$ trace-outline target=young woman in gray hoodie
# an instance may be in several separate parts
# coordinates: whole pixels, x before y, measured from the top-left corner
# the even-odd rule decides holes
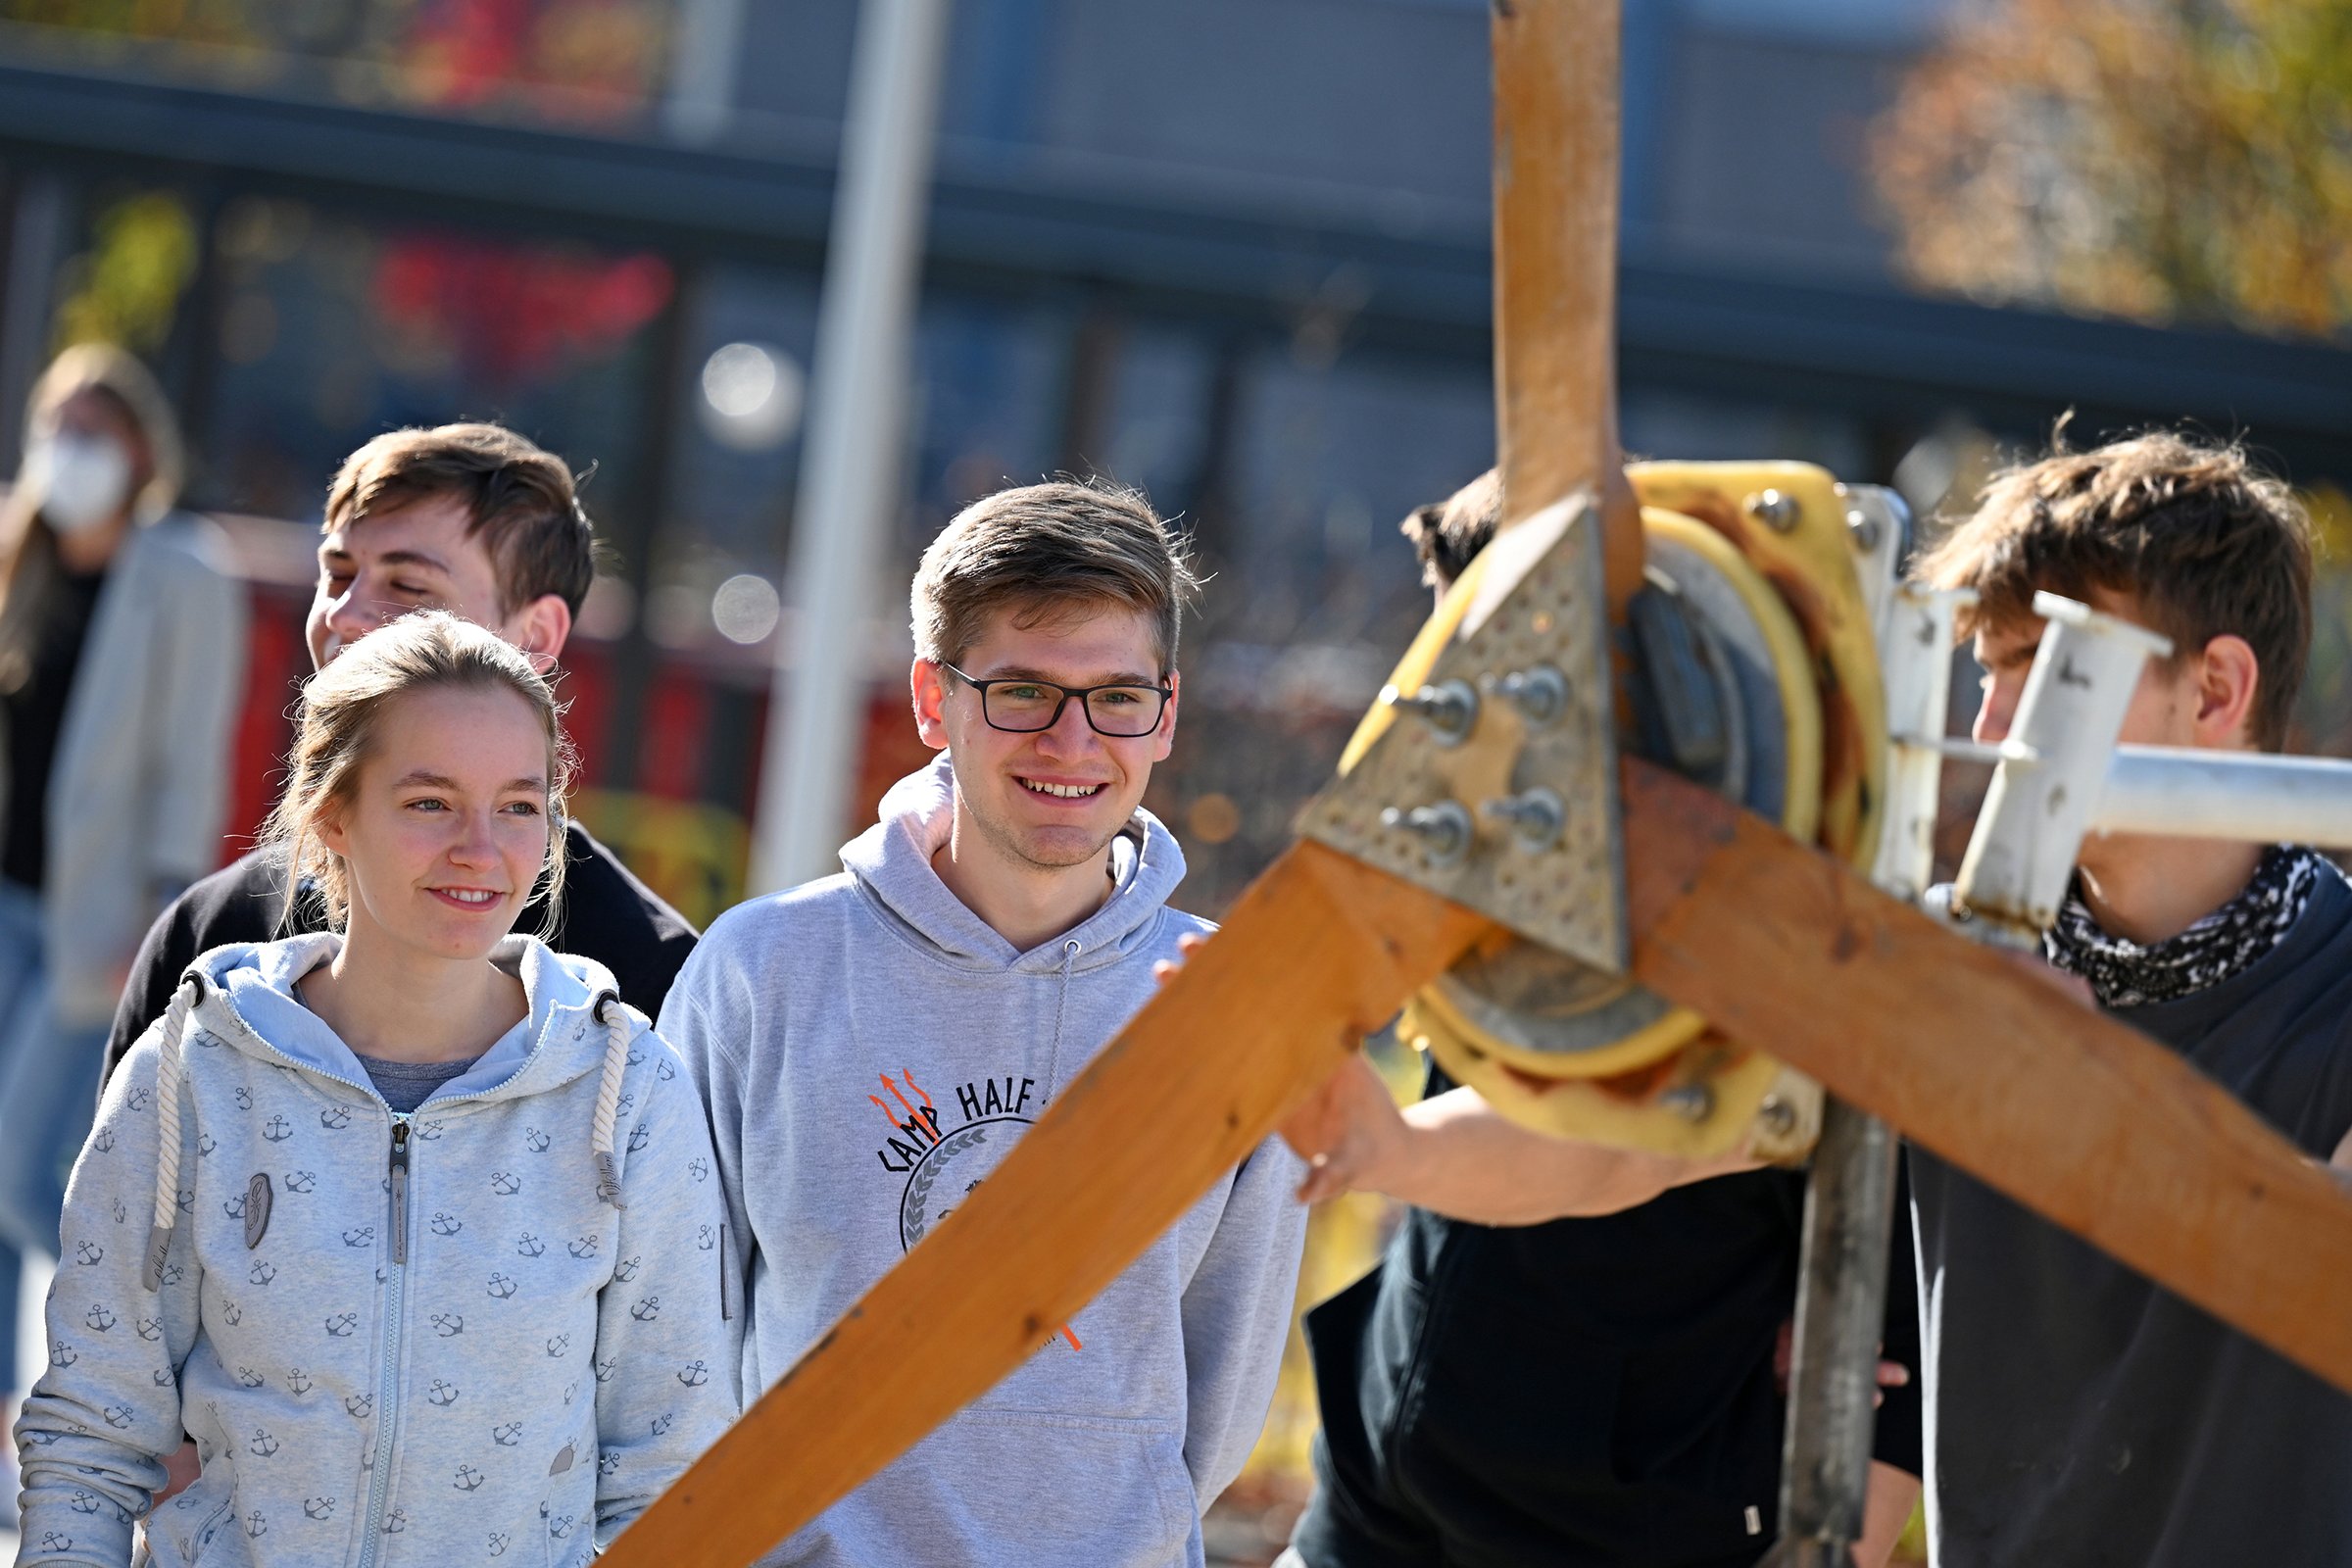
[[[205,954],[115,1078],[72,1180],[62,1226],[65,1255],[48,1306],[50,1363],[19,1420],[24,1564],[128,1564],[142,1515],[149,1562],[390,1568],[482,1562],[587,1563],[735,1417],[740,1321],[731,1245],[702,1106],[670,1050],[617,996],[607,970],[509,932],[541,876],[557,877],[564,748],[551,692],[520,655],[478,626],[432,612],[370,633],[307,686],[287,792],[272,828],[327,895],[335,931]],[[197,1440],[202,1476],[160,1509],[148,1511],[184,1429]]]

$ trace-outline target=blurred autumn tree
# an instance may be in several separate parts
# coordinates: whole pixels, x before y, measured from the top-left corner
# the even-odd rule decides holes
[[[348,101],[574,123],[607,124],[630,121],[659,91],[670,39],[675,0],[0,0],[0,48],[20,56],[55,55],[115,68],[156,67],[247,90],[284,84],[314,91],[321,85]]]
[[[1965,8],[1944,42],[1916,65],[1870,140],[1876,189],[1896,220],[1901,263],[1920,283],[1987,300],[2031,302],[2152,320],[2216,321],[2268,332],[2340,337],[2352,333],[2352,0],[1984,0]]]

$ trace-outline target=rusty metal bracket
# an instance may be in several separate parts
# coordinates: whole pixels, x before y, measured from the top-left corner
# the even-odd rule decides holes
[[[1581,495],[1547,509],[1498,536],[1486,555],[1459,631],[1417,690],[1383,692],[1395,717],[1359,760],[1300,813],[1298,832],[1377,868],[1476,910],[1529,939],[1614,974],[1628,962],[1623,858],[1598,511]]]

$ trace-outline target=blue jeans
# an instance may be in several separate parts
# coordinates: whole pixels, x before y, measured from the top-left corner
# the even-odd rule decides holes
[[[55,1026],[48,1001],[39,895],[20,885],[0,881],[0,1391],[24,1387],[15,1361],[22,1251],[56,1255],[66,1181],[91,1127],[107,1028],[63,1030]]]

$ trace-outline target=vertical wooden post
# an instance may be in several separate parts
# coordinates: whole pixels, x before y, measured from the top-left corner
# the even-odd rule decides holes
[[[1642,580],[1642,555],[1638,510],[1623,477],[1615,416],[1615,312],[1620,165],[1620,0],[1494,0],[1492,29],[1494,92],[1494,355],[1505,526],[1583,490],[1603,504],[1604,571],[1614,620]]]

